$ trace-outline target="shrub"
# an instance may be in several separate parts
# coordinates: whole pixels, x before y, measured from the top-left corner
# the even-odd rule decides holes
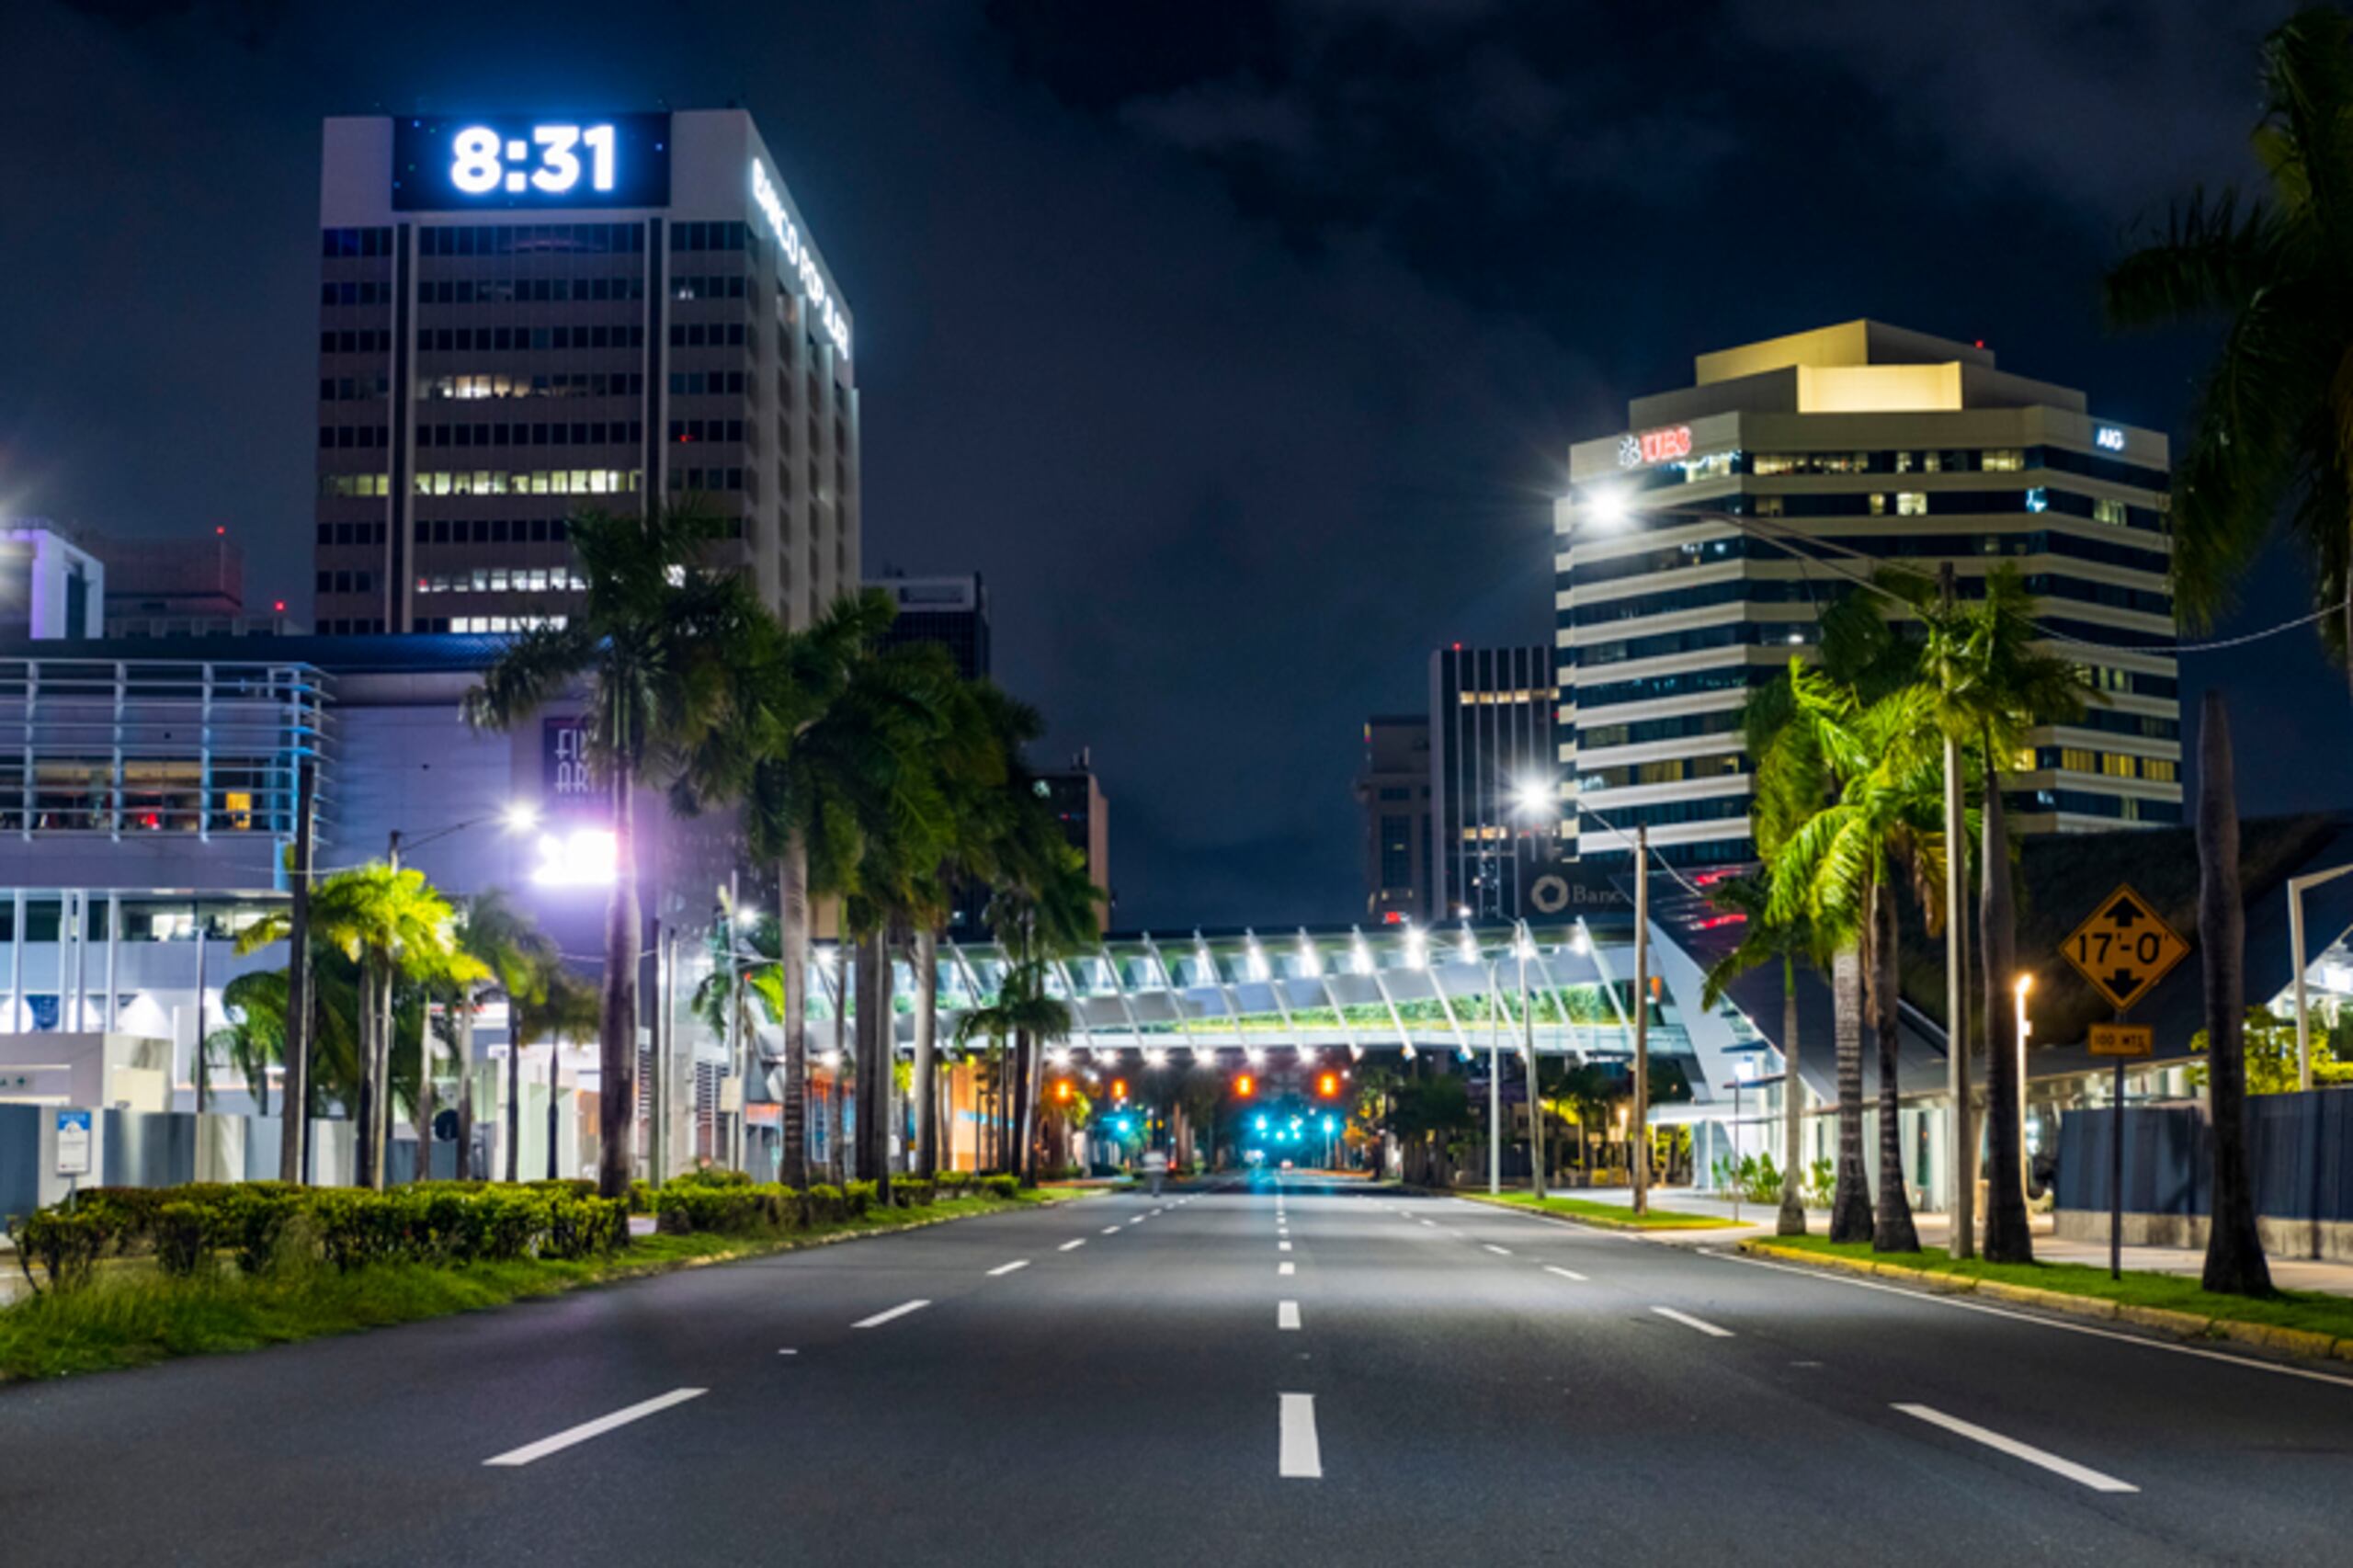
[[[11,1230],[21,1251],[44,1267],[52,1290],[72,1289],[86,1282],[108,1241],[108,1232],[96,1215],[51,1208],[15,1219]]]
[[[1012,1199],[1017,1197],[1019,1184],[1017,1177],[1011,1175],[993,1175],[983,1179],[983,1187],[986,1196],[1001,1199]]]
[[[210,1258],[213,1227],[221,1210],[218,1205],[202,1206],[188,1201],[173,1201],[156,1206],[150,1225],[158,1267],[166,1276],[191,1276]]]
[[[892,1190],[894,1202],[902,1207],[927,1206],[935,1200],[936,1184],[929,1179],[910,1176],[893,1179]]]
[[[807,1223],[813,1225],[830,1224],[841,1221],[848,1217],[847,1200],[842,1187],[829,1184],[813,1184],[803,1196],[803,1208]]]
[[[625,1244],[628,1233],[628,1207],[623,1201],[586,1196],[558,1195],[547,1199],[548,1231],[540,1256],[574,1259],[609,1255]]]
[[[843,1189],[847,1218],[855,1219],[865,1216],[879,1198],[879,1185],[873,1181],[849,1181]]]
[[[235,1249],[237,1265],[246,1274],[259,1274],[278,1265],[291,1252],[300,1251],[303,1262],[310,1262],[316,1244],[315,1227],[305,1222],[298,1228],[293,1222],[306,1216],[306,1205],[302,1190],[287,1183],[252,1183],[232,1191],[217,1208],[219,1241]],[[300,1244],[290,1248],[290,1240]]]
[[[740,1187],[753,1185],[750,1176],[745,1172],[712,1166],[689,1170],[671,1178],[671,1185],[685,1185],[721,1188]]]
[[[653,1185],[642,1179],[634,1179],[631,1181],[628,1206],[630,1214],[650,1214],[654,1212],[654,1188]]]
[[[597,1196],[597,1182],[587,1178],[543,1178],[520,1184],[527,1190],[551,1197],[564,1196],[578,1199],[592,1198]],[[477,1187],[483,1184],[466,1184]]]

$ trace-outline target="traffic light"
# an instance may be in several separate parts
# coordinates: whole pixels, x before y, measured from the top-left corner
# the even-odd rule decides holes
[[[1247,1073],[1237,1075],[1234,1081],[1234,1092],[1238,1097],[1250,1097],[1255,1092],[1255,1078]]]
[[[1320,1098],[1329,1099],[1336,1097],[1339,1092],[1339,1075],[1336,1073],[1327,1072],[1320,1074],[1317,1080],[1317,1094]]]
[[[1066,1080],[1057,1080],[1054,1085],[1054,1098],[1059,1103],[1067,1103],[1072,1096],[1072,1085]]]
[[[1124,1102],[1128,1096],[1128,1085],[1125,1079],[1115,1079],[1111,1085],[1111,1094],[1115,1102]]]

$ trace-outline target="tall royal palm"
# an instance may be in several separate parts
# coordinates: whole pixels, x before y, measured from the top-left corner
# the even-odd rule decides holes
[[[1738,946],[1711,967],[1705,980],[1702,1006],[1714,1009],[1735,977],[1766,964],[1777,962],[1781,971],[1783,994],[1781,1052],[1783,1059],[1783,1176],[1777,1234],[1802,1235],[1808,1230],[1802,1193],[1804,1089],[1799,1074],[1800,1049],[1796,971],[1799,963],[1818,964],[1824,960],[1812,926],[1801,909],[1777,920],[1771,906],[1771,880],[1760,873],[1733,879],[1711,889],[1711,899],[1723,912],[1742,917],[1744,933]],[[1786,835],[1768,838],[1761,813],[1755,825],[1759,854],[1769,863]]]
[[[1871,1239],[1878,1251],[1911,1251],[1918,1246],[1902,1171],[1900,1142],[1894,878],[1906,871],[1919,886],[1942,870],[1941,791],[1938,755],[1922,743],[1928,733],[1919,688],[1904,687],[1865,707],[1850,688],[1793,664],[1789,681],[1797,713],[1791,728],[1834,783],[1834,798],[1792,830],[1772,860],[1768,917],[1778,923],[1804,919],[1833,954],[1833,990],[1838,1005],[1840,1151],[1831,1230],[1833,1240]],[[1880,1176],[1876,1217],[1872,1213],[1861,1160],[1861,1025],[1866,999],[1878,1048]],[[1931,930],[1941,926],[1933,903],[1929,910]]]
[[[2267,37],[2262,51],[2263,111],[2252,139],[2269,189],[2261,197],[2197,195],[2175,210],[2165,232],[2119,263],[2105,279],[2109,317],[2128,328],[2196,319],[2222,322],[2222,341],[2203,385],[2188,449],[2175,470],[2171,574],[2177,611],[2185,627],[2200,630],[2234,599],[2239,585],[2283,515],[2330,652],[2353,675],[2353,18],[2334,6],[2301,10]],[[2204,1003],[2212,1053],[2208,1086],[2214,1148],[2214,1198],[2203,1281],[2210,1290],[2261,1294],[2271,1289],[2254,1212],[2244,1107],[2245,1064],[2239,1050],[2245,960],[2234,933],[2243,917],[2224,907],[2240,887],[2226,707],[2220,688],[2207,689],[2200,785],[2200,937],[2207,983]]]
[[[625,1197],[634,1172],[638,974],[641,943],[635,797],[638,787],[670,783],[686,756],[722,728],[738,692],[733,663],[756,638],[764,615],[748,583],[732,572],[703,570],[700,562],[722,526],[704,511],[647,504],[642,517],[588,514],[574,519],[568,528],[579,573],[586,585],[577,610],[563,626],[526,631],[513,640],[466,698],[465,715],[477,726],[503,730],[519,725],[551,704],[575,697],[584,701],[586,760],[606,791],[616,859],[604,930],[599,1051],[599,1189],[606,1197]]]
[[[1988,1051],[1985,1256],[1995,1262],[2030,1261],[2031,1235],[2023,1181],[2020,1085],[2023,1067],[2010,998],[2016,947],[2016,906],[1998,767],[2015,756],[2033,726],[2075,721],[2096,697],[2077,665],[2038,646],[2032,600],[2015,568],[2004,564],[1987,574],[1983,597],[1947,608],[1916,582],[1886,581],[1909,597],[1923,625],[1918,665],[1927,711],[1951,756],[1974,762],[1982,792],[1980,943],[1984,983],[1982,1004]]]

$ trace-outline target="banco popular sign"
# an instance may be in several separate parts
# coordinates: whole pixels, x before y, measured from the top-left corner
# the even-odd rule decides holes
[[[837,301],[832,298],[813,249],[786,211],[781,196],[767,166],[756,158],[750,166],[751,195],[774,233],[787,264],[798,278],[811,311],[823,322],[826,334],[846,359],[851,355],[848,324]]]

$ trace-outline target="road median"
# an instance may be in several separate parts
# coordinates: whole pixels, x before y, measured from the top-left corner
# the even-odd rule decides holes
[[[1447,1191],[1443,1195],[1600,1229],[1640,1232],[1741,1228],[1737,1222],[1723,1218],[1673,1210],[1654,1210],[1641,1216],[1620,1205],[1549,1194],[1540,1203],[1529,1193],[1489,1194],[1467,1191]]]
[[[1834,1244],[1820,1237],[1745,1239],[1738,1244],[1743,1255],[1910,1283],[1937,1293],[1964,1294],[2076,1317],[2123,1323],[2178,1338],[2232,1341],[2307,1358],[2353,1360],[2353,1300],[2313,1292],[2280,1292],[2268,1299],[2244,1298],[2206,1292],[2192,1277],[2134,1271],[2112,1281],[2104,1270],[2071,1264],[1991,1264],[1977,1260],[1953,1260],[1938,1248],[1883,1256],[1871,1255],[1867,1244]]]
[[[890,1208],[802,1228],[734,1234],[701,1231],[639,1236],[608,1255],[581,1257],[522,1256],[462,1263],[382,1262],[342,1268],[316,1255],[248,1272],[222,1256],[186,1275],[165,1274],[142,1258],[126,1258],[75,1288],[48,1290],[0,1309],[0,1382],[128,1368],[186,1356],[227,1353],[488,1309],[582,1289],[1074,1200],[1088,1195],[1084,1189],[1035,1189],[1017,1197],[969,1196],[909,1208]]]

